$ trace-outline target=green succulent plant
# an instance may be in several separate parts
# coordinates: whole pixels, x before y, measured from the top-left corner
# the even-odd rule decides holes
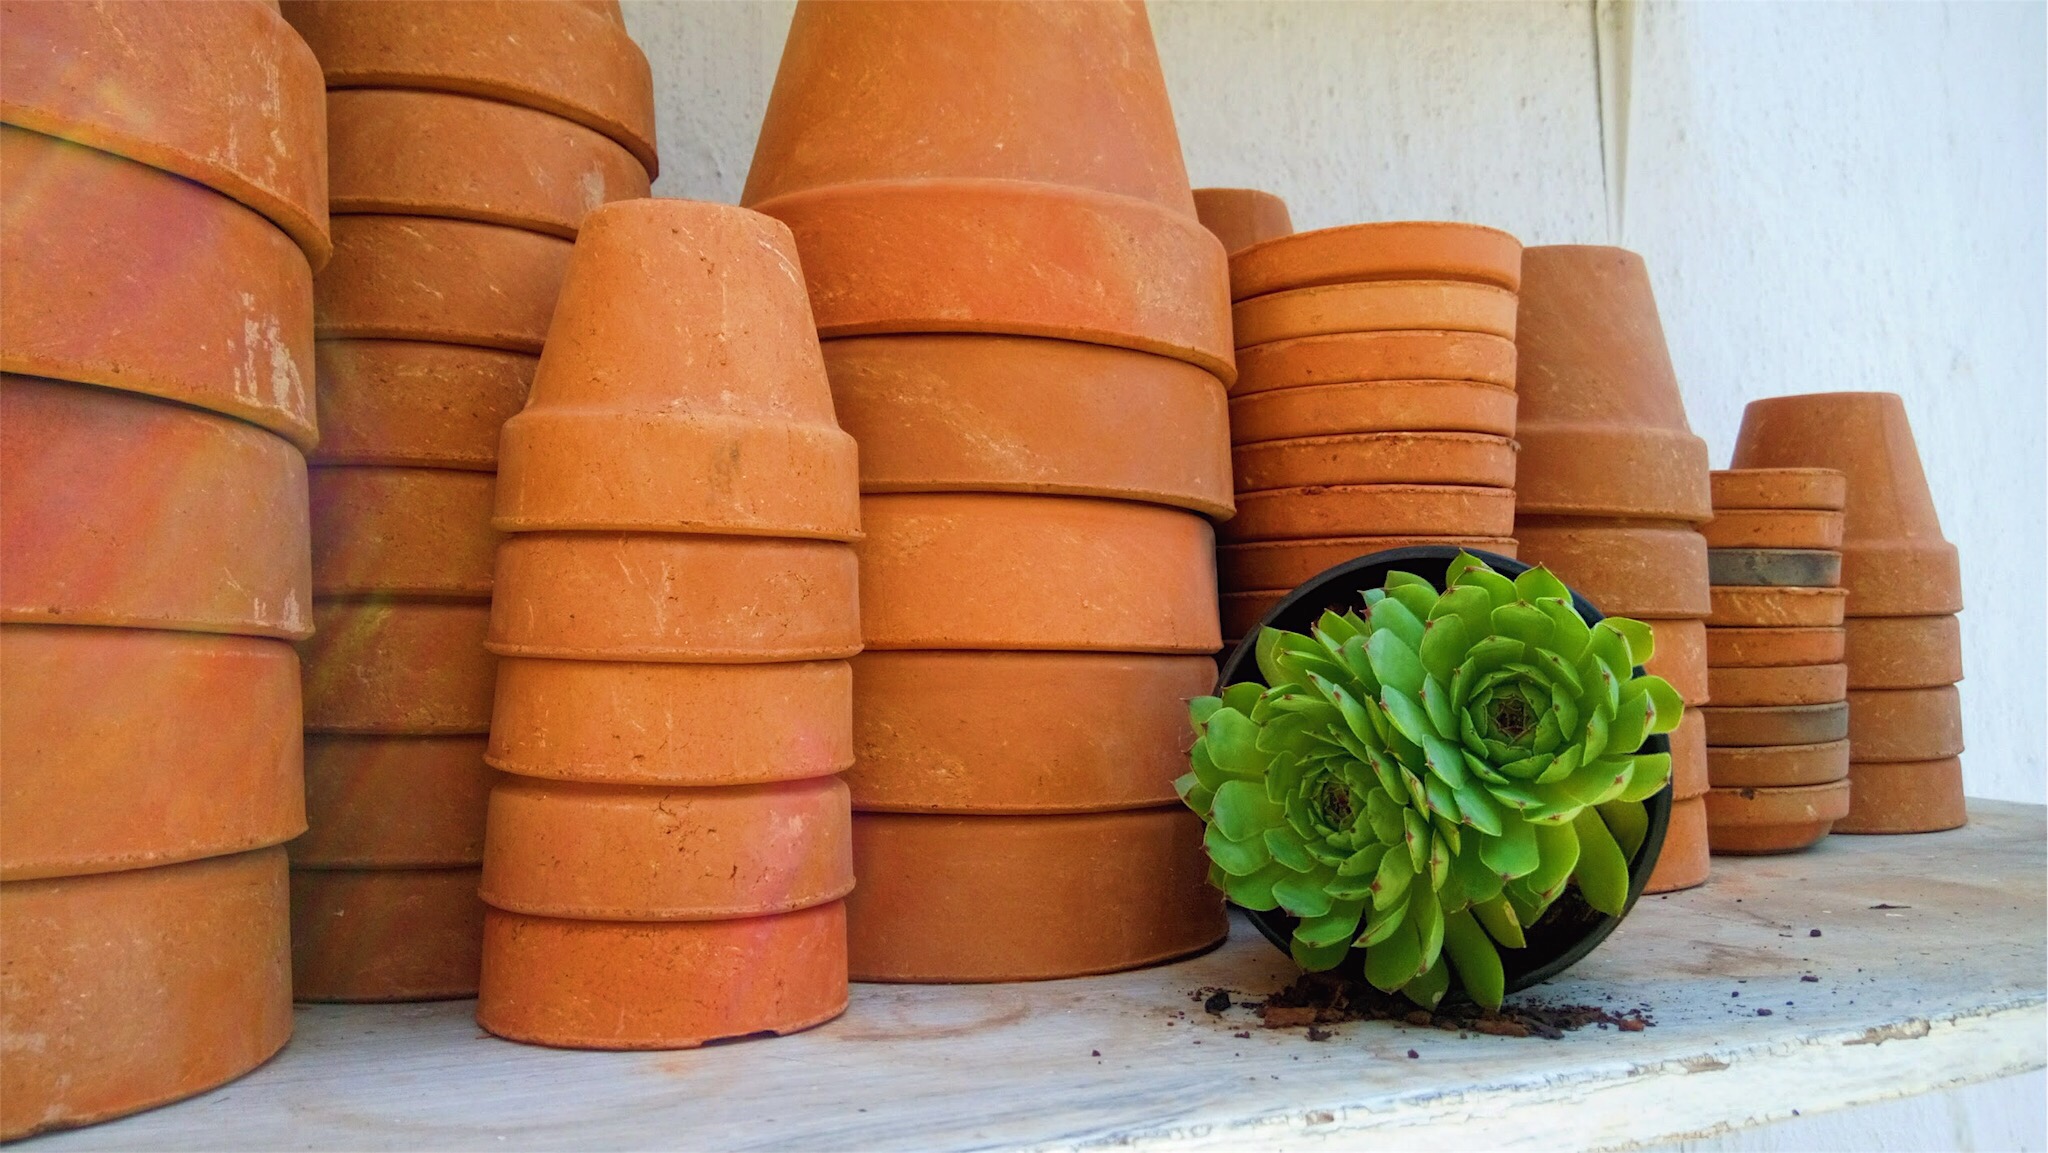
[[[1298,918],[1290,952],[1306,970],[1328,970],[1362,947],[1364,975],[1375,986],[1433,1008],[1456,980],[1475,1001],[1497,1008],[1505,992],[1500,948],[1523,948],[1524,932],[1573,884],[1592,908],[1619,916],[1628,900],[1629,868],[1649,823],[1642,802],[1668,784],[1670,756],[1638,752],[1647,736],[1676,728],[1684,706],[1668,682],[1633,671],[1652,655],[1652,632],[1639,621],[1610,617],[1589,627],[1573,607],[1569,590],[1542,566],[1511,580],[1462,552],[1449,567],[1444,592],[1422,578],[1398,571],[1363,596],[1362,611],[1326,612],[1308,635],[1265,629],[1255,647],[1264,685],[1246,682],[1190,703],[1196,739],[1177,792],[1205,821],[1211,880],[1246,909],[1282,909]]]

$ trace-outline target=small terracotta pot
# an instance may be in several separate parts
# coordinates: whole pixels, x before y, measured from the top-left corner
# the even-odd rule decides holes
[[[899,494],[863,498],[862,511],[868,537],[856,547],[860,558],[860,623],[869,649],[1008,649],[1180,653],[1212,653],[1220,644],[1216,618],[1212,531],[1206,521],[1190,513],[1120,501],[1012,495]]]
[[[1606,612],[1643,619],[1700,619],[1710,610],[1706,547],[1703,538],[1688,524],[1680,522],[1616,522],[1518,515],[1514,531],[1520,546],[1519,559],[1543,565]]]
[[[250,1071],[279,1050],[292,1030],[285,856],[272,848],[164,867],[0,884],[0,938],[7,940],[6,995],[0,1002],[0,1029],[13,1043],[0,1071],[0,1139],[104,1120],[203,1092]]]
[[[312,273],[304,252],[268,219],[228,198],[158,169],[0,124],[0,168],[8,172],[7,212],[0,214],[0,278],[10,286],[7,309],[0,316],[0,371],[94,384],[168,399],[251,421],[306,447],[314,443],[312,359]],[[144,285],[139,270],[159,270]]]
[[[1844,609],[1847,593],[1844,589],[1756,586],[1720,586],[1711,588],[1711,610],[1708,617],[1709,626],[1715,628],[1834,628],[1844,625]]]
[[[1715,509],[1748,510],[1772,509],[1841,510],[1845,507],[1847,492],[1846,476],[1833,468],[1752,468],[1713,471],[1710,477],[1712,501]]]
[[[1717,854],[1762,854],[1791,852],[1808,848],[1826,836],[1832,825],[1849,813],[1851,790],[1849,781],[1840,780],[1829,783],[1779,788],[1714,788],[1705,799],[1711,850]]]
[[[1928,761],[1884,763],[1856,763],[1851,766],[1851,792],[1849,812],[1835,824],[1834,832],[1860,834],[1894,834],[1932,832],[1962,827],[1967,821],[1960,760],[1955,756]]]
[[[1302,487],[1374,484],[1459,484],[1512,488],[1515,474],[1515,445],[1509,438],[1466,433],[1381,433],[1278,441],[1238,446],[1232,453],[1239,492]]]
[[[1664,678],[1679,694],[1685,704],[1692,706],[1708,703],[1710,677],[1706,627],[1697,619],[1657,619],[1646,622],[1652,627],[1655,652],[1644,666],[1645,672]]]
[[[965,335],[897,335],[825,341],[823,352],[840,425],[858,441],[862,492],[993,491],[1115,497],[1184,507],[1216,517],[1233,511],[1227,407],[1223,387],[1212,374],[1185,361],[1101,345],[1021,337]]]
[[[1822,550],[1728,549],[1709,549],[1708,572],[1713,586],[1803,588],[1827,588],[1839,585],[1843,567],[1843,557],[1839,551]]]
[[[11,625],[0,627],[0,698],[6,702],[0,745],[0,882],[105,872],[226,854],[282,843],[305,828],[301,767],[298,661],[289,644],[274,640],[148,630]]]
[[[479,868],[465,868],[291,871],[292,997],[301,1002],[384,1002],[458,999],[477,995],[484,907],[477,895]]]
[[[490,473],[441,469],[341,467],[310,469],[313,546],[313,592],[323,597],[384,593],[407,596],[472,598],[489,597],[498,535],[489,525],[495,479]]]
[[[1430,279],[1472,282],[1496,286],[1513,294],[1521,285],[1522,243],[1506,232],[1477,225],[1445,222],[1386,222],[1349,225],[1295,234],[1263,243],[1231,262],[1232,295],[1235,300],[1311,286],[1377,281]]]
[[[333,220],[334,256],[315,283],[315,330],[321,339],[366,338],[443,342],[529,353],[541,351],[572,246],[567,240],[519,229],[467,221],[413,216],[352,215]]]
[[[1780,509],[1738,509],[1716,508],[1713,520],[1702,526],[1701,531],[1711,549],[1838,549],[1841,544],[1843,514],[1838,511]]]
[[[499,101],[438,92],[364,88],[338,90],[328,95],[329,198],[334,212],[451,217],[522,228],[572,239],[586,214],[604,203],[649,196],[649,174],[631,152],[600,132],[551,114]]]
[[[1457,431],[1507,436],[1515,434],[1517,398],[1514,389],[1478,382],[1449,380],[1441,381],[1374,381],[1263,391],[1230,400],[1229,411],[1233,442],[1250,443],[1309,437],[1399,431]]]
[[[0,515],[0,619],[33,623],[110,625],[301,638],[310,632],[311,589],[305,461],[291,443],[244,422],[116,391],[0,375],[0,490],[9,494]]]
[[[1276,292],[1244,299],[1233,305],[1233,325],[1237,342],[1245,346],[1349,332],[1401,330],[1442,330],[1484,333],[1511,340],[1515,333],[1516,293],[1490,285],[1435,279],[1411,279],[1328,284]]]
[[[1342,332],[1249,346],[1237,350],[1239,376],[1232,393],[1239,396],[1270,390],[1371,381],[1477,381],[1513,389],[1517,373],[1513,341],[1484,333],[1436,330],[1414,331]]]
[[[1700,708],[1709,747],[1756,747],[1824,743],[1845,739],[1849,733],[1849,707],[1845,701],[1813,705],[1731,707],[1717,705]]]
[[[1514,529],[1514,490],[1510,488],[1443,485],[1379,484],[1268,490],[1240,495],[1238,515],[1219,530],[1223,539],[1232,542],[1370,535],[1508,536]]]
[[[537,361],[533,356],[496,350],[421,342],[333,340],[315,343],[320,443],[310,459],[316,464],[428,467],[495,471],[500,427],[524,405]]]
[[[1198,220],[1222,242],[1226,252],[1234,252],[1269,239],[1293,233],[1291,218],[1284,200],[1274,194],[1252,189],[1218,188],[1193,189],[1193,199]]]
[[[1711,511],[1706,502],[1706,451],[1704,442],[1688,433],[1649,429],[1556,424],[1534,418],[1525,385],[1516,436],[1523,452],[1518,479],[1518,506],[1529,513],[1698,522],[1707,520]]]
[[[294,869],[404,869],[473,866],[482,863],[486,810],[490,789],[502,776],[483,761],[484,739],[476,736],[408,737],[309,735],[305,743],[306,832],[287,846]]]
[[[1837,627],[1806,628],[1788,627],[1746,628],[1714,627],[1707,629],[1706,643],[1709,663],[1716,667],[1756,667],[1835,664],[1843,662],[1845,657],[1844,629]]]
[[[1134,968],[1198,952],[1222,940],[1227,931],[1220,893],[1207,884],[1200,818],[1177,806],[1127,812],[1069,816],[941,816],[865,813],[855,817],[855,869],[862,881],[848,901],[850,970],[857,981],[951,983],[1050,979]]]
[[[657,170],[651,70],[616,14],[589,5],[492,2],[395,6],[375,0],[289,0],[279,6],[318,57],[330,88],[388,87],[458,92],[538,109],[603,132],[631,151],[651,175]]]
[[[1711,779],[1715,788],[1757,787],[1776,788],[1824,784],[1845,779],[1850,771],[1850,744],[1845,739],[1825,743],[1752,747],[1708,747],[1708,762]]]
[[[1855,618],[1846,621],[1846,649],[1851,689],[1927,688],[1953,684],[1963,679],[1959,620],[1953,615],[1918,617]]]
[[[305,728],[310,732],[430,735],[480,734],[489,730],[495,661],[484,647],[490,616],[489,605],[419,601],[344,601],[315,604],[316,635],[302,646]]]
[[[1673,802],[1663,847],[1653,871],[1644,889],[1645,894],[1669,893],[1699,886],[1707,881],[1710,871],[1709,832],[1705,809],[1705,797]]]
[[[1679,726],[1670,734],[1669,749],[1672,760],[1672,788],[1674,801],[1687,800],[1704,794],[1711,785],[1709,753],[1706,742],[1704,720],[1696,709],[1688,709]]]
[[[1219,598],[1220,622],[1225,638],[1225,647],[1233,647],[1257,628],[1268,612],[1291,592],[1291,588],[1236,590],[1224,593]]]
[[[509,537],[499,551],[488,648],[500,655],[634,661],[738,662],[830,660],[850,656],[861,648],[858,568],[852,547],[835,542],[710,535],[574,533],[520,533]]]
[[[1848,733],[1856,763],[1936,760],[1959,755],[1965,749],[1959,693],[1954,685],[1923,689],[1857,690],[1848,694],[1850,713]]]
[[[1754,707],[1784,705],[1824,704],[1844,700],[1847,692],[1847,668],[1842,663],[1769,667],[1712,667],[1709,671],[1710,698],[1719,706]]]
[[[1958,613],[1963,607],[1958,557],[1954,545],[1907,541],[1868,542],[1846,541],[1841,550],[1841,584],[1850,590],[1848,614],[1861,617],[1919,616]]]
[[[1217,551],[1219,586],[1226,592],[1259,589],[1292,589],[1335,565],[1380,551],[1419,545],[1450,545],[1487,551],[1512,558],[1517,556],[1518,543],[1514,538],[1484,537],[1374,536],[1301,541],[1267,542],[1220,546]]]

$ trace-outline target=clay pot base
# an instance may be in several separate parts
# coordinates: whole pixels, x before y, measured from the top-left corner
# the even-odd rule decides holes
[[[1292,589],[1334,566],[1383,550],[1422,545],[1449,545],[1490,552],[1511,558],[1517,557],[1518,541],[1510,537],[1364,536],[1316,540],[1267,542],[1219,546],[1217,553],[1219,581],[1223,590]]]
[[[1677,729],[1670,734],[1670,753],[1672,760],[1671,786],[1674,801],[1684,801],[1703,795],[1711,786],[1710,765],[1703,720],[1696,711],[1689,709]]]
[[[1853,763],[1850,770],[1850,811],[1833,827],[1836,833],[1867,834],[1893,834],[1933,832],[1962,827],[1967,821],[1960,758],[1949,757],[1926,761],[1883,763]]]
[[[572,247],[569,241],[529,231],[467,221],[412,216],[358,215],[333,219],[334,256],[315,284],[315,331],[320,338],[386,339],[453,343],[537,354],[543,345]]]
[[[405,466],[494,471],[501,425],[523,407],[538,359],[529,355],[471,347],[405,341],[327,340],[315,344],[320,442],[310,457],[313,464]]]
[[[301,1002],[384,1002],[458,999],[476,995],[484,907],[477,895],[479,869],[336,870],[294,869],[291,874],[292,997]]]
[[[1711,609],[1707,621],[1711,628],[1836,628],[1843,625],[1847,591],[1843,589],[1754,586],[1719,586],[1710,589]]]
[[[610,922],[538,918],[492,909],[485,914],[485,960],[476,1018],[483,1028],[508,1039],[553,1047],[616,1050],[687,1049],[720,1039],[801,1031],[839,1016],[847,1002],[845,906],[838,901],[778,916],[698,922]]]
[[[1851,785],[1847,780],[1829,783],[1781,788],[1714,788],[1705,798],[1710,847],[1714,854],[1766,854],[1799,851],[1819,842],[1850,809]]]
[[[1935,760],[1959,755],[1964,749],[1960,695],[1954,685],[1924,689],[1856,690],[1847,694],[1850,712],[1848,732],[1854,760],[1859,763]]]
[[[1229,406],[1233,443],[1245,444],[1312,437],[1403,431],[1449,431],[1511,436],[1515,433],[1516,392],[1511,388],[1470,381],[1442,380],[1356,382],[1256,392],[1232,399]]]
[[[340,600],[315,604],[316,635],[302,646],[305,728],[310,732],[430,735],[480,734],[489,730],[496,659],[484,647],[491,607],[484,604],[394,600]]]
[[[1240,494],[1238,515],[1218,531],[1230,543],[1375,535],[1427,535],[1493,537],[1510,535],[1514,527],[1515,489],[1494,487],[1384,484],[1282,489]]]
[[[1821,704],[1844,700],[1847,693],[1847,670],[1845,665],[1833,664],[1768,667],[1711,667],[1709,671],[1709,690],[1712,701],[1722,706],[1745,707]]]
[[[1680,522],[1639,523],[1518,515],[1514,531],[1520,546],[1519,559],[1548,567],[1556,576],[1607,613],[1645,619],[1699,619],[1710,610],[1705,541],[1690,525]]]
[[[349,467],[310,469],[313,540],[313,592],[321,597],[384,594],[424,597],[488,598],[499,535],[489,527],[496,479],[486,472],[439,469]]]
[[[1232,453],[1239,493],[1300,487],[1381,484],[1455,484],[1513,488],[1515,473],[1515,445],[1509,438],[1457,433],[1384,433],[1314,438],[1240,445]]]
[[[1643,666],[1647,674],[1662,677],[1673,687],[1687,706],[1706,704],[1710,698],[1710,674],[1707,644],[1707,631],[1702,621],[1694,620],[1660,620],[1647,621],[1653,631],[1654,651],[1652,658]]]
[[[1960,626],[1955,615],[1915,617],[1856,618],[1846,621],[1846,649],[1851,689],[1925,688],[1953,684],[1963,679]]]
[[[1205,228],[1217,236],[1228,254],[1272,238],[1288,235],[1294,231],[1285,201],[1273,194],[1253,189],[1203,188],[1192,192],[1197,217]]]
[[[1441,280],[1413,279],[1331,284],[1276,292],[1239,301],[1232,308],[1235,338],[1243,347],[1345,332],[1403,330],[1473,331],[1512,340],[1515,333],[1516,293],[1496,286]]]
[[[292,1032],[286,876],[284,850],[273,848],[157,868],[0,884],[0,936],[7,941],[8,973],[5,1024],[8,1037],[40,1039],[40,1044],[11,1052],[0,1077],[0,1138],[11,1139],[124,1115],[212,1089],[256,1067],[278,1051]]]
[[[1712,516],[1708,484],[1708,454],[1704,440],[1681,429],[1567,423],[1557,419],[1540,419],[1524,391],[1516,437],[1522,453],[1518,463],[1518,503],[1524,514],[1705,522]]]
[[[1823,550],[1709,549],[1708,570],[1712,586],[1824,588],[1838,586],[1841,582],[1843,564],[1842,553]]]
[[[1752,667],[1841,664],[1845,656],[1845,637],[1843,628],[1794,628],[1790,627],[1748,628],[1709,627],[1706,634],[1708,660],[1715,667]]]
[[[1844,779],[1849,773],[1850,744],[1845,739],[1825,743],[1753,747],[1708,747],[1707,754],[1710,777],[1715,788],[1760,787],[1775,788],[1824,784]]]
[[[1847,477],[1837,470],[1822,468],[1751,468],[1713,471],[1710,478],[1713,505],[1717,509],[1794,509],[1838,511],[1846,507]]]
[[[1645,894],[1669,893],[1698,886],[1707,881],[1710,871],[1709,832],[1705,807],[1705,796],[1672,803],[1670,819],[1662,851],[1644,889]]]
[[[1178,807],[1079,816],[963,817],[865,813],[855,816],[855,871],[861,882],[848,901],[850,970],[855,980],[950,983],[1049,979],[1124,970],[1184,956],[1216,944],[1228,933],[1220,894],[1207,884],[1200,818]]]
[[[1849,735],[1849,706],[1845,701],[1814,705],[1743,707],[1713,706],[1700,708],[1709,747],[1752,747],[1815,744],[1843,740]]]
[[[1522,244],[1504,231],[1471,224],[1440,222],[1387,222],[1350,225],[1299,233],[1266,242],[1240,254],[1232,254],[1231,283],[1233,300],[1312,286],[1374,281],[1432,279],[1490,284],[1513,294],[1521,285]]]
[[[1700,528],[1710,548],[1831,550],[1841,548],[1843,515],[1840,511],[1777,509],[1735,509],[1716,506],[1713,520]]]
[[[1253,634],[1270,611],[1291,592],[1291,588],[1234,590],[1220,595],[1220,621],[1227,648],[1234,648],[1245,636]]]
[[[1421,381],[1475,381],[1512,389],[1517,381],[1514,342],[1489,334],[1436,329],[1346,332],[1247,346],[1237,350],[1238,377],[1232,396],[1302,387],[1361,382]]]
[[[307,831],[287,846],[294,869],[394,869],[475,866],[482,861],[488,792],[501,775],[483,761],[483,737],[401,737],[309,735],[305,743]]]
[[[1863,542],[1847,539],[1841,549],[1841,584],[1849,589],[1848,614],[1855,617],[1896,617],[1953,614],[1963,609],[1958,552],[1954,545],[1944,541],[1905,541]]]

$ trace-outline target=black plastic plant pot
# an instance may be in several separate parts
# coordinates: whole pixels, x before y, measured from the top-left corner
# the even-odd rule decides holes
[[[1442,590],[1451,563],[1462,550],[1483,560],[1496,571],[1511,579],[1533,566],[1494,553],[1443,546],[1414,546],[1379,552],[1338,565],[1309,580],[1280,601],[1244,637],[1223,663],[1216,692],[1242,682],[1263,683],[1256,659],[1256,641],[1263,628],[1272,627],[1305,634],[1327,609],[1342,612],[1361,608],[1363,592],[1383,586],[1388,574],[1399,570],[1428,580]],[[1526,946],[1519,949],[1500,949],[1508,993],[1528,988],[1557,976],[1590,954],[1626,917],[1640,897],[1660,855],[1670,820],[1671,792],[1669,785],[1644,802],[1649,822],[1644,840],[1631,866],[1628,899],[1620,917],[1600,913],[1584,902],[1573,885],[1524,933]],[[1285,953],[1298,920],[1282,910],[1247,911],[1258,931]],[[1588,625],[1600,621],[1604,614],[1574,589],[1573,605]],[[1363,950],[1354,949],[1336,971],[1362,979]],[[1668,753],[1669,738],[1659,734],[1648,737],[1640,752]]]

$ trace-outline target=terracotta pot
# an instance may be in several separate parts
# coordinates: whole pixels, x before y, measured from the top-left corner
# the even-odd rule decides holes
[[[1287,539],[1321,539],[1340,536],[1387,535],[1507,536],[1513,531],[1514,489],[1508,488],[1442,485],[1376,484],[1267,490],[1240,495],[1238,515],[1220,529],[1220,535],[1229,542]]]
[[[1470,224],[1443,222],[1384,222],[1349,225],[1294,234],[1262,243],[1231,262],[1232,299],[1238,300],[1305,287],[1379,281],[1422,280],[1466,281],[1495,286],[1514,294],[1520,287],[1522,246],[1516,238],[1499,230]]]
[[[1959,566],[1953,546],[1945,544],[1947,552],[1933,547],[1923,548],[1916,542],[1845,542],[1841,551],[1841,584],[1850,590],[1848,613],[1858,617],[1914,616],[1957,613],[1962,609]]]
[[[0,514],[0,619],[32,623],[112,625],[299,638],[311,631],[306,469],[300,452],[283,439],[240,421],[121,392],[0,375],[0,489],[9,495]]]
[[[473,866],[482,862],[486,810],[490,789],[502,776],[483,761],[484,738],[472,736],[439,737],[307,736],[305,774],[307,831],[287,846],[294,869],[405,869]]]
[[[1708,559],[1709,578],[1714,586],[1824,588],[1838,586],[1843,569],[1842,552],[1828,550],[1710,549]]]
[[[313,540],[313,592],[323,597],[384,593],[424,597],[488,598],[499,535],[489,527],[495,477],[484,472],[439,469],[346,467],[310,469]]]
[[[1010,495],[899,494],[863,498],[862,509],[868,536],[860,545],[860,622],[869,649],[1008,649],[1180,653],[1211,653],[1221,644],[1216,622],[1212,532],[1207,522],[1190,513],[1120,501]]]
[[[1752,747],[1708,748],[1708,759],[1710,775],[1715,788],[1756,787],[1775,788],[1824,784],[1845,779],[1850,771],[1850,745],[1845,739],[1825,743]]]
[[[1225,638],[1225,647],[1232,647],[1256,630],[1268,612],[1291,592],[1290,588],[1236,590],[1222,594],[1219,599],[1220,621]]]
[[[1655,650],[1653,658],[1644,665],[1646,673],[1662,677],[1669,682],[1688,706],[1705,704],[1710,698],[1707,630],[1701,621],[1694,619],[1658,619],[1647,622],[1652,626]]]
[[[1645,894],[1669,893],[1695,887],[1707,881],[1710,871],[1709,832],[1704,803],[1705,796],[1673,802],[1664,844],[1654,869],[1644,889]]]
[[[291,873],[292,995],[301,1002],[380,1002],[458,999],[477,995],[484,907],[477,895],[477,867],[437,869],[295,870]]]
[[[850,968],[855,980],[951,983],[1050,979],[1130,969],[1194,953],[1221,941],[1228,931],[1220,893],[1207,884],[1199,817],[1176,806],[1127,812],[1069,816],[946,816],[864,813],[855,817],[855,869],[862,882],[848,901]]]
[[[1790,852],[1808,848],[1826,836],[1833,824],[1849,813],[1851,790],[1849,781],[1840,780],[1830,783],[1778,788],[1714,788],[1706,797],[1710,847],[1715,854],[1761,854]]]
[[[1891,834],[1931,832],[1962,827],[1967,821],[1960,761],[1956,756],[1921,762],[1857,763],[1851,766],[1851,793],[1849,813],[1836,822],[1834,832],[1860,834]]]
[[[996,491],[1115,497],[1183,507],[1217,517],[1234,510],[1228,451],[1228,420],[1224,389],[1212,374],[1184,361],[1100,345],[1020,337],[961,335],[899,335],[826,341],[823,350],[839,421],[859,444],[862,491]]]
[[[1850,687],[1854,689],[1927,688],[1953,684],[1963,679],[1960,626],[1955,615],[1919,617],[1854,618],[1846,621],[1846,648]]]
[[[1790,627],[1742,628],[1716,627],[1707,629],[1707,652],[1709,663],[1716,667],[1755,667],[1835,664],[1843,662],[1845,657],[1844,629],[1837,627],[1804,628]]]
[[[1452,545],[1486,551],[1513,558],[1517,556],[1518,543],[1514,538],[1486,537],[1376,536],[1269,542],[1221,546],[1217,551],[1219,585],[1227,592],[1254,589],[1293,589],[1330,567],[1380,551],[1418,545]]]
[[[1847,593],[1844,589],[1756,586],[1723,586],[1711,588],[1711,609],[1707,622],[1713,628],[1834,628],[1844,625],[1844,609]]]
[[[488,1031],[513,1040],[564,1048],[631,1050],[694,1048],[712,1041],[761,1033],[786,1034],[822,1024],[843,1012],[847,1003],[845,906],[835,902],[775,916],[722,921],[616,922],[542,918],[490,909],[484,920],[485,963],[477,1010],[477,1022]]]
[[[1459,484],[1513,488],[1515,469],[1515,445],[1509,438],[1466,433],[1381,433],[1278,441],[1238,446],[1232,453],[1239,492],[1302,487],[1374,484]]]
[[[6,212],[0,215],[0,279],[10,285],[8,306],[0,316],[0,371],[82,382],[155,396],[249,420],[306,447],[315,442],[312,391],[312,273],[304,253],[270,221],[247,207],[167,172],[0,124],[0,167],[9,173]]]
[[[1684,522],[1585,521],[1580,519],[1518,515],[1514,531],[1520,546],[1519,559],[1543,565],[1606,612],[1643,619],[1700,619],[1710,610],[1706,546],[1700,534]]]
[[[335,212],[450,217],[523,228],[572,239],[586,214],[604,203],[649,196],[649,174],[631,152],[598,131],[551,114],[494,100],[445,93],[388,89],[341,89],[328,96],[330,202]]]
[[[1952,685],[1925,689],[1857,690],[1848,694],[1850,713],[1848,732],[1854,762],[1860,763],[1934,760],[1958,755],[1965,750],[1959,692]]]
[[[1475,381],[1513,388],[1516,380],[1515,348],[1511,340],[1479,332],[1397,330],[1337,333],[1255,345],[1238,349],[1238,378],[1232,393],[1239,396],[1271,390],[1371,381]]]
[[[320,443],[310,459],[316,464],[429,467],[495,471],[500,427],[524,405],[537,360],[529,355],[469,347],[419,342],[334,340],[315,343]]]
[[[306,827],[301,774],[298,660],[289,645],[275,640],[116,628],[9,625],[0,628],[0,698],[6,702],[0,745],[0,881],[108,872],[226,854],[282,843]]]
[[[1438,279],[1410,279],[1328,284],[1271,293],[1241,300],[1232,307],[1236,341],[1246,346],[1349,332],[1401,330],[1442,330],[1484,333],[1511,340],[1515,333],[1516,293],[1499,287]]]
[[[1847,484],[1845,475],[1837,470],[1824,468],[1754,468],[1717,470],[1710,474],[1712,502],[1716,510],[1804,509],[1809,510],[1842,510],[1846,504]]]
[[[1729,707],[1717,705],[1700,709],[1710,748],[1797,745],[1831,742],[1847,738],[1849,731],[1849,707],[1845,701],[1813,705]]]
[[[316,267],[328,257],[324,84],[316,58],[271,5],[249,2],[215,3],[199,9],[177,4],[46,4],[15,1],[4,5],[8,34],[0,52],[0,121],[160,168],[239,200],[269,218],[299,244]]]
[[[370,338],[443,342],[529,353],[540,352],[573,245],[557,237],[491,224],[413,216],[351,215],[333,220],[334,256],[315,283],[315,328],[320,338]]]
[[[1229,406],[1232,437],[1236,444],[1309,437],[1399,431],[1457,431],[1513,436],[1517,401],[1514,389],[1473,381],[1374,381],[1266,391],[1232,399]]]
[[[836,542],[681,534],[522,533],[510,536],[500,550],[491,612],[490,651],[509,656],[701,662],[705,663],[824,660],[847,657],[861,649],[860,595],[855,552]]]
[[[651,175],[657,171],[652,79],[645,57],[630,38],[616,12],[601,12],[591,5],[519,3],[514,0],[464,0],[454,3],[392,5],[374,0],[287,0],[280,8],[317,55],[331,88],[389,87],[457,92],[539,109],[601,131],[631,151]]]
[[[0,936],[7,941],[7,977],[0,1003],[0,1030],[11,1042],[0,1067],[0,1139],[96,1122],[197,1094],[246,1073],[278,1051],[292,1030],[285,857],[282,849],[272,848],[159,868],[0,884]]]
[[[1227,252],[1232,253],[1263,241],[1292,233],[1293,227],[1285,201],[1275,194],[1251,189],[1204,188],[1192,190],[1197,217],[1203,225],[1218,237]]]
[[[1838,549],[1841,544],[1843,514],[1838,511],[1771,509],[1750,510],[1716,508],[1714,519],[1699,529],[1712,549]]]
[[[310,732],[430,735],[480,734],[489,730],[495,660],[484,648],[491,608],[482,604],[397,600],[344,601],[315,604],[316,635],[302,646],[305,728]]]
[[[1843,700],[1847,691],[1847,669],[1842,663],[1809,665],[1743,668],[1733,667],[1712,667],[1709,671],[1710,695],[1715,704],[1733,707],[1820,704]]]

